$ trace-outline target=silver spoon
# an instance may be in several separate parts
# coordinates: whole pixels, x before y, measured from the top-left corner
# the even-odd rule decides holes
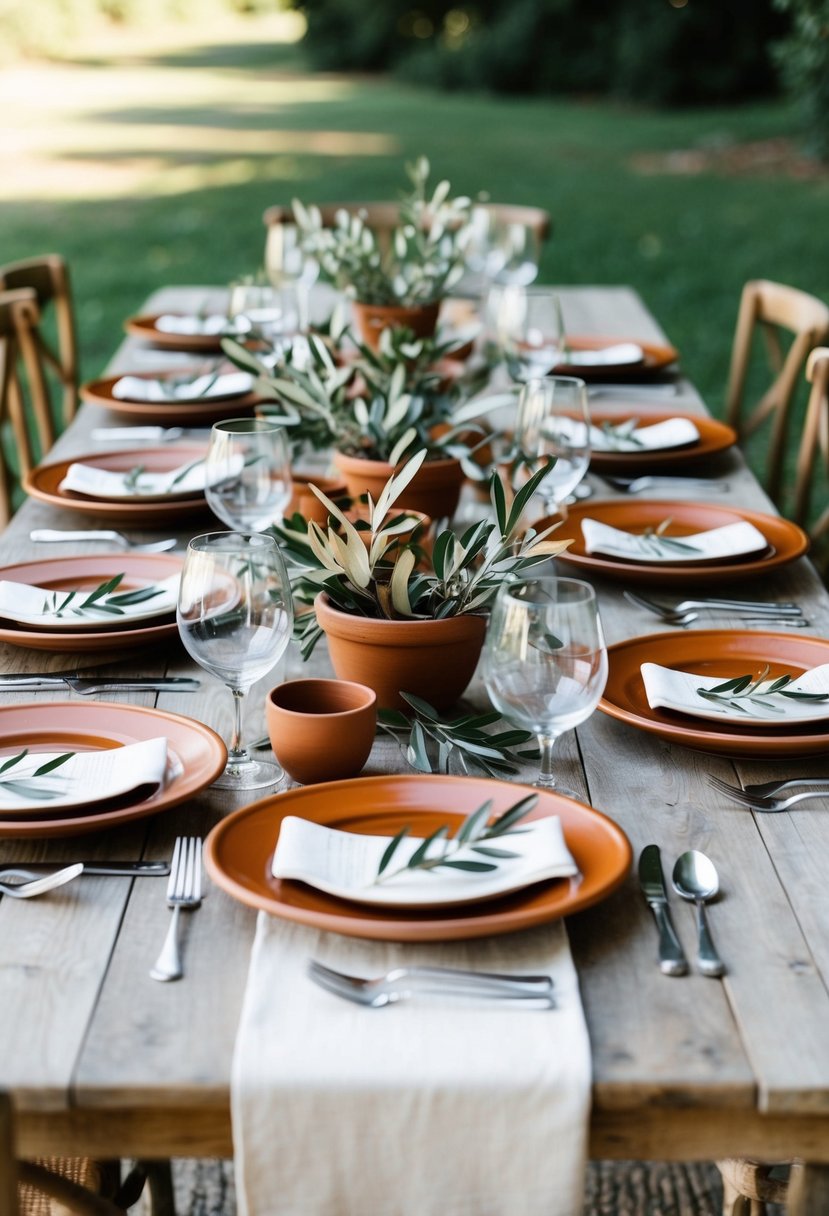
[[[75,863],[48,875],[38,878],[33,872],[22,869],[5,869],[2,873],[3,881],[0,881],[0,894],[19,899],[25,899],[40,895],[65,884],[80,875],[84,868],[83,863]]]
[[[705,854],[696,850],[690,850],[681,855],[674,866],[672,878],[674,888],[682,898],[695,903],[698,935],[698,952],[697,963],[700,971],[704,976],[719,977],[725,973],[725,967],[717,952],[710,934],[705,913],[705,903],[713,899],[719,891],[719,881],[715,866]]]

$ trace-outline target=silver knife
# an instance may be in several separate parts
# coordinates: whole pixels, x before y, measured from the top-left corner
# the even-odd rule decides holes
[[[27,673],[0,676],[0,691],[22,690],[37,691],[65,687],[84,695],[108,691],[168,691],[191,692],[201,687],[198,679],[187,677],[131,677],[83,676],[77,672],[57,673]]]
[[[153,862],[145,861],[133,862],[129,861],[95,862],[84,861],[83,875],[164,877],[170,873],[170,866],[168,862],[161,861]],[[39,873],[51,872],[71,863],[59,862],[37,862],[23,861],[14,863],[14,868]],[[0,874],[8,867],[0,863]]]
[[[685,975],[688,970],[688,963],[672,923],[663,873],[659,847],[655,844],[649,844],[643,850],[640,856],[638,869],[640,886],[646,900],[654,915],[659,932],[659,963],[661,971],[667,975]]]

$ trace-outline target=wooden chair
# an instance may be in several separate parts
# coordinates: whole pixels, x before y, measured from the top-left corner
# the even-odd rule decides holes
[[[796,470],[794,501],[794,518],[798,523],[807,528],[813,540],[820,538],[829,528],[829,505],[824,509],[815,522],[810,525],[809,520],[813,481],[821,471],[829,477],[829,347],[817,347],[810,355],[807,362],[806,375],[812,386],[807,406]]]
[[[10,424],[17,460],[17,473],[28,473],[34,464],[31,428],[33,427],[41,453],[47,451],[54,443],[54,432],[38,334],[39,312],[34,289],[0,292],[0,428],[6,423]],[[15,475],[6,458],[6,448],[0,442],[0,525],[5,526],[12,513],[12,487]]]
[[[51,307],[54,311],[57,333],[57,346],[56,350],[45,340],[41,331],[36,332],[42,362],[51,369],[61,385],[63,404],[62,411],[64,426],[75,416],[78,400],[77,388],[78,376],[76,330],[68,268],[63,258],[56,253],[0,266],[0,290],[34,289],[42,316]]]
[[[726,405],[727,420],[743,439],[750,436],[767,420],[771,420],[772,429],[768,452],[766,487],[774,501],[779,501],[791,404],[807,358],[812,348],[829,339],[829,307],[817,298],[797,289],[769,281],[749,281],[743,289],[732,353]],[[744,412],[744,395],[756,328],[762,330],[774,379],[752,410]],[[785,352],[780,339],[781,331],[794,335],[791,344]]]
[[[717,1162],[723,1181],[724,1201],[723,1216],[767,1216],[768,1204],[784,1205],[788,1199],[790,1179],[794,1180],[800,1168],[796,1163],[783,1172],[790,1176],[779,1178],[774,1176],[773,1171],[776,1167],[745,1159],[726,1159]]]

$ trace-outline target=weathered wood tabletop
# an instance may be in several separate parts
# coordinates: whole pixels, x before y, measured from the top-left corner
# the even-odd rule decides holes
[[[778,1160],[799,1156],[808,1162],[791,1208],[799,1215],[829,1210],[829,882],[829,816],[818,802],[780,815],[757,816],[727,803],[708,786],[708,774],[756,781],[786,775],[790,765],[731,761],[670,745],[598,713],[559,745],[562,779],[626,829],[637,855],[646,842],[659,842],[666,863],[689,847],[705,849],[718,865],[723,895],[712,911],[717,944],[729,967],[725,979],[667,978],[658,972],[655,927],[632,875],[612,899],[568,921],[592,1043],[594,1075],[591,1152],[594,1157],[701,1159],[739,1155]],[[228,1076],[256,915],[214,888],[186,925],[186,979],[172,986],[155,983],[147,975],[169,923],[162,882],[87,876],[45,900],[0,900],[0,1087],[14,1096],[19,1155],[231,1156]],[[232,796],[210,790],[186,806],[121,828],[63,841],[0,841],[0,859],[168,858],[177,833],[204,833],[232,807]],[[561,290],[568,331],[664,340],[661,331],[632,290],[586,287]],[[770,577],[726,592],[800,601],[816,635],[829,636],[829,598],[808,561],[803,559]],[[225,688],[198,670],[203,686],[198,694],[130,694],[127,700],[199,718],[228,738],[231,700]],[[89,527],[90,518],[30,501],[20,509],[1,541],[3,564],[31,556],[31,527]],[[623,601],[618,585],[596,579],[608,642],[667,628]],[[193,674],[194,666],[178,643],[123,655],[120,672]],[[708,469],[730,480],[729,503],[769,511],[769,503],[737,453],[728,453]],[[54,450],[59,456],[92,451],[91,426],[131,422],[86,405]],[[80,656],[43,654],[2,645],[0,671],[75,668]],[[282,667],[254,688],[249,698],[249,738],[262,734],[265,690],[302,667],[293,648]],[[111,368],[147,370],[189,362],[126,341]],[[147,310],[192,309],[210,299],[209,289],[168,289],[148,302]],[[378,744],[365,771],[380,772],[400,767],[399,752],[388,742]],[[674,902],[674,918],[689,957],[694,955],[693,911]],[[703,409],[690,384],[681,382],[676,408]],[[792,763],[793,770],[829,776],[828,758]],[[38,557],[80,551],[38,544]],[[209,515],[180,539],[216,526]],[[3,691],[3,705],[27,697]],[[677,652],[688,634],[676,630]]]

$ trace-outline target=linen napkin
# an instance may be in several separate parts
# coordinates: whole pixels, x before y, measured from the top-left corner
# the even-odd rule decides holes
[[[657,536],[653,533],[646,535],[615,528],[596,520],[585,518],[580,522],[587,554],[602,553],[633,561],[651,564],[665,563],[671,565],[686,564],[738,557],[768,550],[768,539],[749,521],[741,521],[695,534],[679,536]]]
[[[570,349],[562,350],[557,360],[557,365],[595,367],[626,364],[636,364],[644,361],[644,352],[641,347],[634,343],[626,342],[599,348],[578,350]]]
[[[0,616],[20,623],[51,629],[68,629],[74,631],[86,625],[100,630],[102,622],[114,624],[126,623],[174,612],[176,607],[180,576],[176,574],[156,584],[146,584],[146,588],[159,593],[138,602],[121,602],[124,598],[142,589],[134,587],[128,590],[117,587],[109,594],[101,596],[92,603],[84,603],[95,589],[91,585],[78,590],[46,588],[4,580],[0,581]],[[110,577],[119,572],[115,569]]]
[[[371,942],[321,932],[260,914],[233,1061],[232,1110],[239,1216],[556,1216],[581,1214],[591,1081],[589,1043],[566,933],[561,922],[520,933],[475,941],[424,945]],[[372,977],[394,966],[426,963],[500,971],[546,973],[554,976],[557,1010],[531,1009],[512,1002],[426,997],[380,1010],[357,1006],[315,986],[305,974],[311,957],[343,971]]]
[[[618,426],[607,428],[591,426],[590,431],[591,447],[598,452],[647,452],[686,446],[699,442],[700,436],[699,430],[691,419],[676,417],[646,426],[636,427],[629,431],[619,431]]]
[[[829,718],[829,664],[821,665],[793,679],[778,691],[770,693],[769,689],[779,681],[780,676],[766,678],[748,695],[746,690],[721,693],[714,699],[700,695],[699,689],[708,691],[726,682],[729,676],[710,677],[665,667],[652,663],[643,663],[640,668],[648,702],[651,708],[665,708],[701,718],[727,721],[749,727],[753,725],[790,727],[793,722],[803,723],[823,721]],[[747,661],[744,671],[735,672],[734,678],[749,674],[755,683],[759,674]],[[824,696],[827,700],[804,700],[793,694],[806,693]]]
[[[202,458],[190,461],[172,470],[156,473],[143,470],[129,472],[114,471],[79,463],[71,464],[59,487],[63,491],[70,491],[92,497],[110,500],[158,497],[193,497],[204,491],[206,483],[206,471],[205,462]],[[244,462],[241,455],[238,459],[238,468],[230,467],[222,473],[222,477],[231,476],[240,471]],[[141,468],[141,451],[136,450],[136,470]]]
[[[219,399],[243,395],[251,391],[254,379],[249,373],[236,372],[219,375],[204,374],[184,383],[156,378],[148,378],[132,375],[126,375],[117,380],[112,387],[113,398],[127,401],[153,403],[193,402],[213,398]]]
[[[392,906],[434,906],[472,902],[510,892],[543,880],[576,876],[579,870],[566,845],[558,816],[552,816],[521,824],[521,832],[496,839],[495,846],[514,854],[490,873],[469,873],[453,868],[406,871],[403,867],[423,842],[417,837],[402,840],[385,872],[383,884],[374,883],[389,842],[389,836],[374,836],[336,830],[295,816],[287,816],[282,824],[272,867],[274,876],[303,881],[323,891],[362,903]],[[453,861],[484,863],[488,860],[468,846],[451,853]],[[441,841],[427,855],[440,857]]]
[[[76,753],[58,767],[40,776],[33,775],[38,769],[72,748],[57,745],[47,752],[30,752],[13,764],[9,763],[15,754],[20,755],[23,747],[16,753],[5,752],[0,761],[0,809],[5,814],[43,813],[89,806],[147,787],[147,796],[163,783],[167,762],[167,738],[159,737],[120,747]]]
[[[203,316],[180,314],[162,314],[156,318],[155,327],[159,332],[191,336],[198,335],[232,335],[240,332],[240,328],[235,321],[224,314],[212,314]]]

